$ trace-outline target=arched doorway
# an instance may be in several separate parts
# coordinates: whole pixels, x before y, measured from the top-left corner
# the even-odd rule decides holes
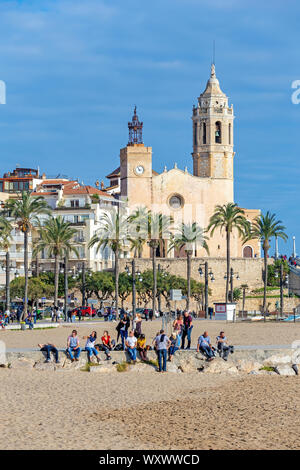
[[[243,257],[246,258],[252,258],[253,256],[253,248],[250,246],[245,246],[243,249]]]

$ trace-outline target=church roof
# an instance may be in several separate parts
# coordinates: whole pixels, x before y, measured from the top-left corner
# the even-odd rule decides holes
[[[208,97],[212,95],[227,96],[222,91],[220,88],[219,80],[217,79],[215,71],[215,66],[213,63],[211,66],[211,74],[209,79],[207,83],[205,91],[200,95],[203,96],[208,96]]]

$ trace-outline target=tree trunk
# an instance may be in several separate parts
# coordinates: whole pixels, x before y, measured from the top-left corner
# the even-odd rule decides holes
[[[118,307],[119,291],[119,248],[116,248],[115,253],[115,304],[117,319],[119,315]]]
[[[246,290],[247,289],[243,288],[243,296],[242,311],[242,319],[244,319],[245,302],[245,298]]]
[[[191,290],[191,258],[192,252],[188,250],[187,251],[187,298],[186,307],[189,312],[190,308],[190,304]]]
[[[39,275],[39,261],[38,252],[36,255],[36,265],[35,274],[37,278]]]
[[[27,317],[28,301],[28,232],[27,228],[24,232],[24,271],[25,277],[24,298],[24,307],[23,311],[22,320],[23,320]]]
[[[227,253],[227,262],[226,281],[226,290],[225,301],[226,303],[230,300],[228,300],[229,288],[230,268],[230,233],[227,229],[226,231],[226,235]]]
[[[10,311],[10,254],[8,250],[6,253],[6,311]]]
[[[57,307],[58,295],[59,274],[59,259],[58,255],[55,255],[54,272],[54,283],[55,287],[54,298],[54,306]]]
[[[155,243],[152,247],[152,258],[153,278],[153,295],[152,302],[153,318],[155,318],[156,304],[157,285],[157,281],[156,262],[156,246]]]
[[[268,268],[267,260],[268,250],[265,248],[263,249],[264,253],[264,292],[263,305],[263,309],[264,321],[266,321],[266,310],[267,302],[266,298],[267,290]]]

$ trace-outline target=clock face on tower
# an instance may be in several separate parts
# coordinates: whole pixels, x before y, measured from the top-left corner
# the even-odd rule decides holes
[[[138,165],[135,169],[135,173],[138,175],[142,175],[144,172],[144,167],[142,165]]]

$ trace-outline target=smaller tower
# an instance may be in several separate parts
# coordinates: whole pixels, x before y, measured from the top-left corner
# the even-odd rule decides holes
[[[150,208],[151,200],[152,163],[152,147],[144,147],[142,134],[143,126],[143,122],[139,122],[135,106],[134,110],[134,114],[131,122],[128,122],[129,136],[129,140],[127,146],[120,150],[120,169],[121,191],[121,195],[129,200],[132,206],[137,205],[143,205]]]
[[[138,118],[136,110],[137,110],[136,105],[134,109],[134,114],[131,122],[128,122],[129,135],[129,139],[128,144],[129,145],[143,144],[143,138],[142,134],[143,126],[143,122],[140,122]]]

